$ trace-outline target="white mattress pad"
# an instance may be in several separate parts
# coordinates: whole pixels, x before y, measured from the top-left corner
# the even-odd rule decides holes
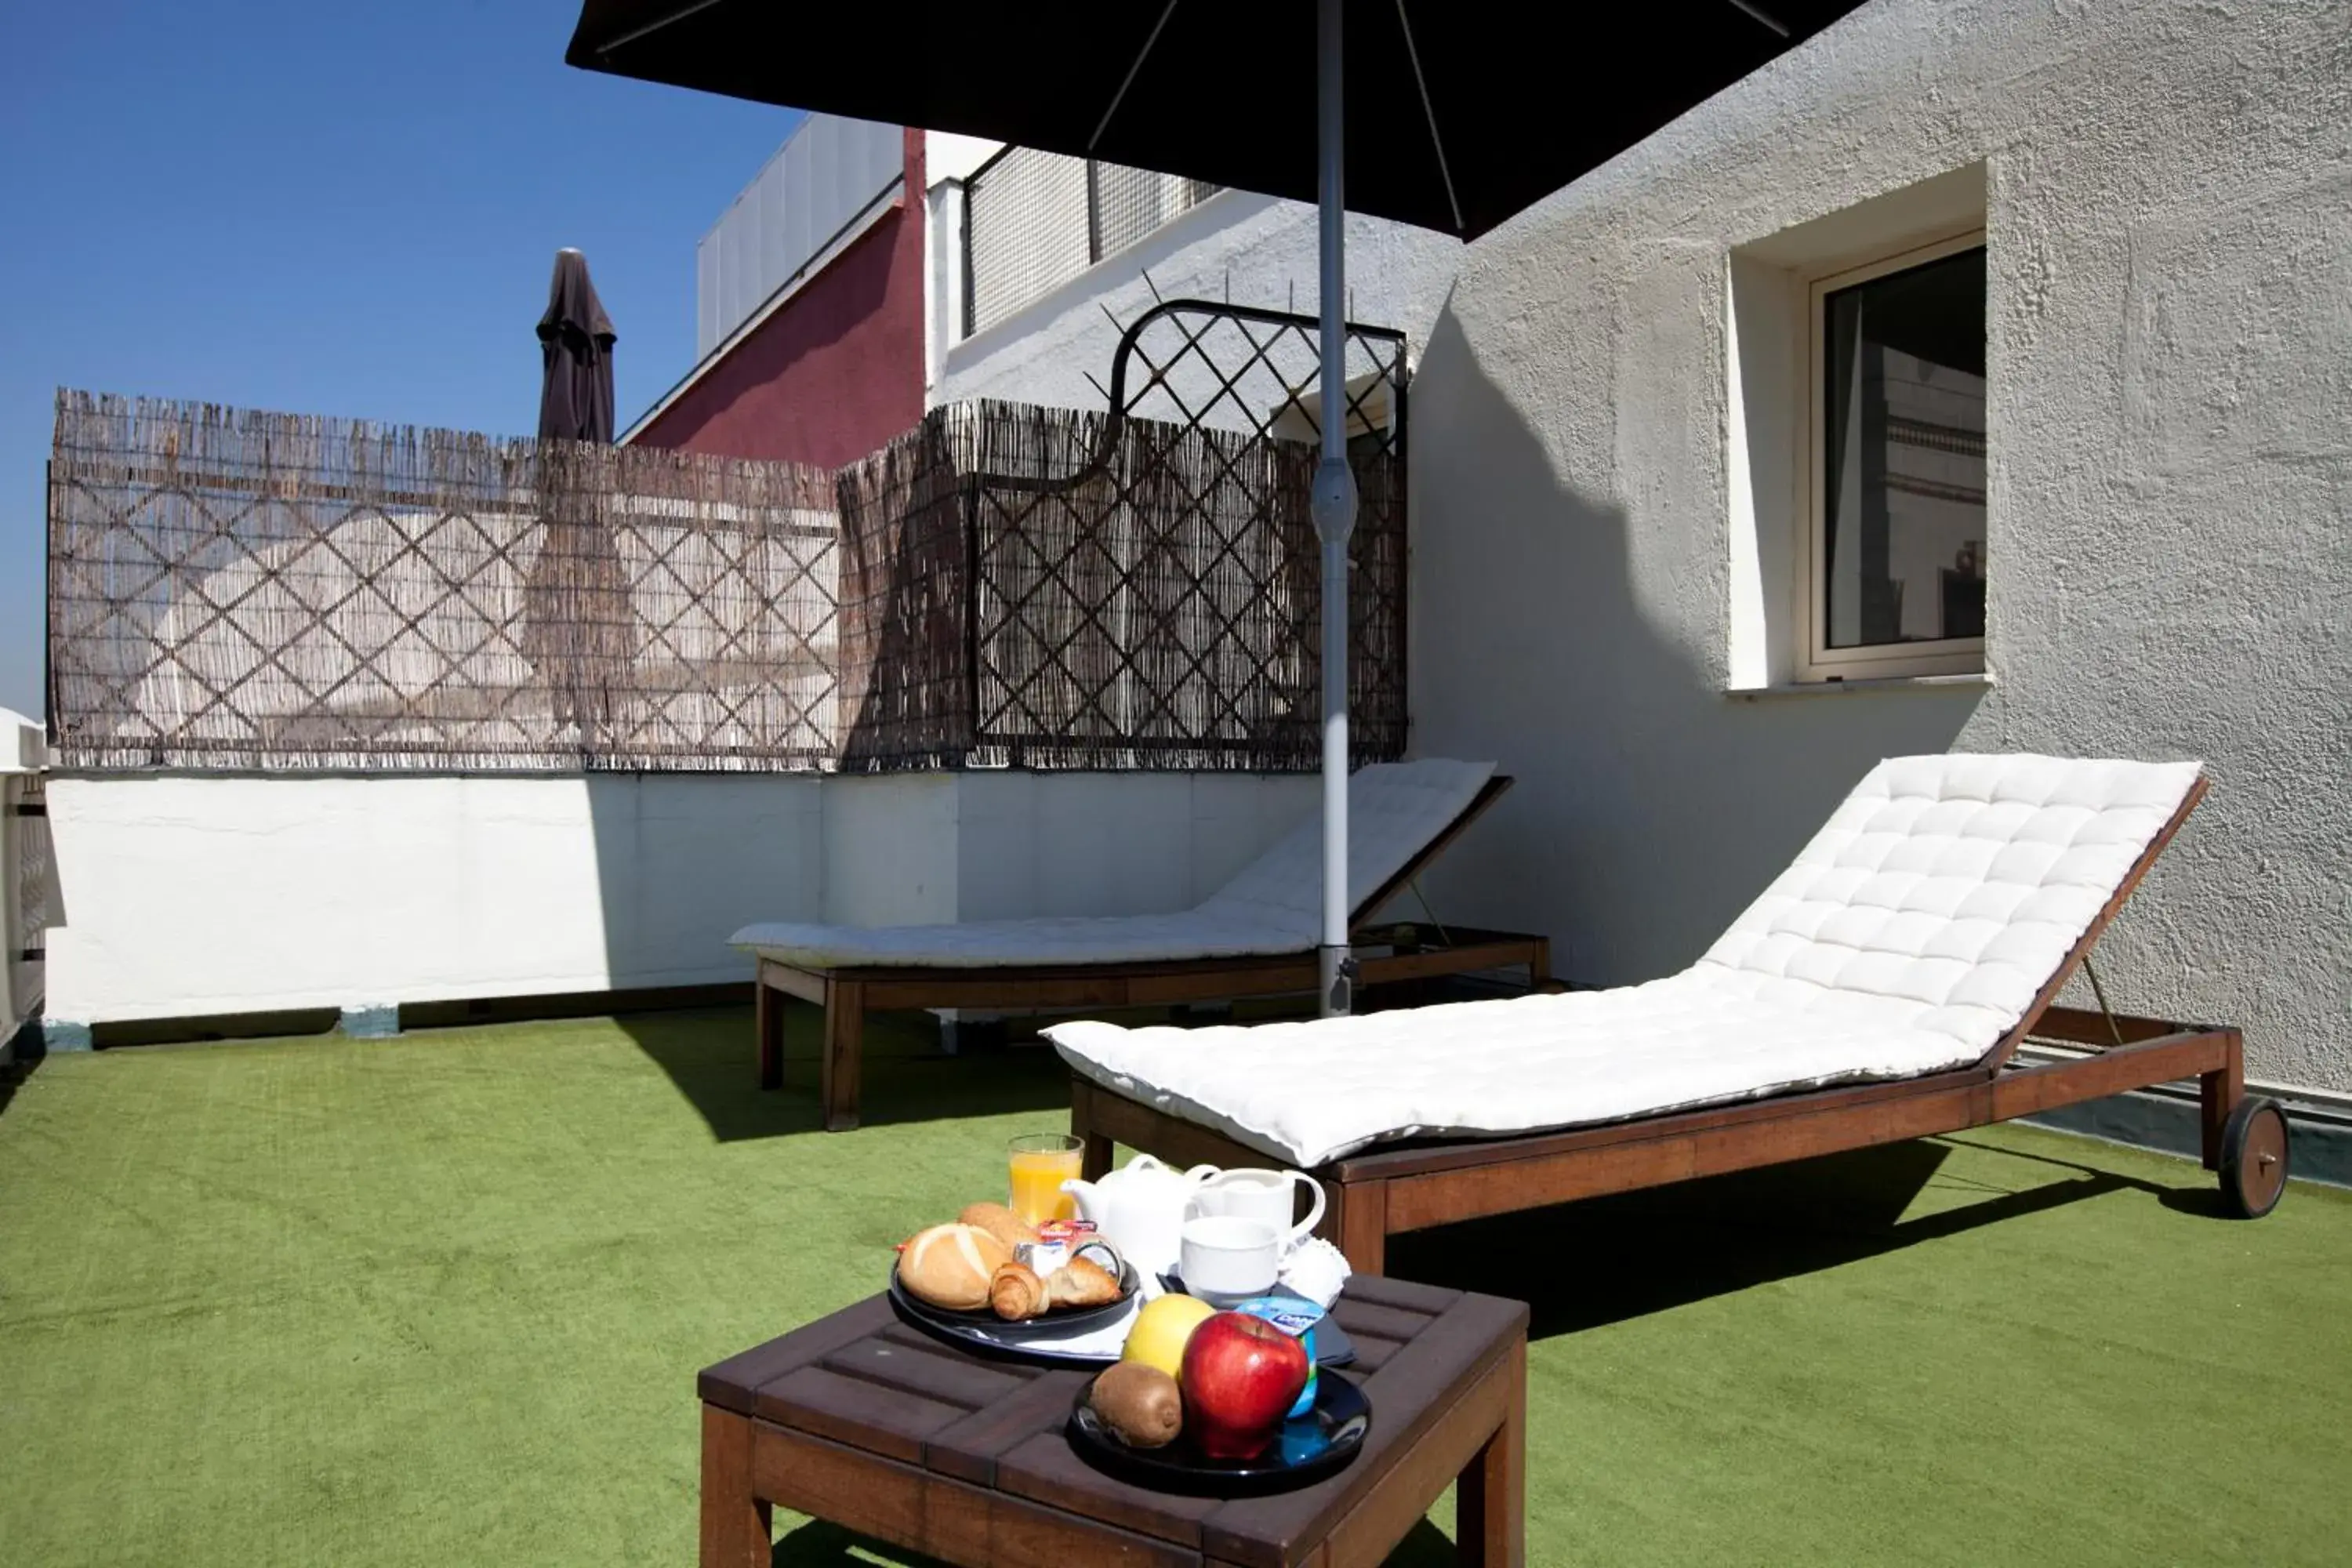
[[[1590,1124],[1853,1081],[1913,1077],[1975,1064],[2019,1021],[2194,785],[2200,765],[2010,756],[1942,755],[1887,760],[1869,773],[1790,865],[1689,970],[1662,980],[1612,990],[1405,1009],[1350,1018],[1243,1027],[1124,1029],[1095,1021],[1056,1025],[1045,1032],[1074,1069],[1117,1092],[1208,1125],[1290,1163],[1310,1166],[1381,1141],[1421,1135],[1497,1135]]]
[[[801,923],[763,923],[746,927],[730,937],[731,944],[802,968],[879,967],[978,968],[1161,962],[1300,952],[1316,947],[1319,932],[1320,815],[1315,811],[1205,901],[1188,910],[1132,916],[1040,918],[873,928]],[[1351,909],[1369,898],[1418,856],[1473,803],[1495,773],[1496,763],[1423,759],[1366,766],[1349,777],[1349,888]]]

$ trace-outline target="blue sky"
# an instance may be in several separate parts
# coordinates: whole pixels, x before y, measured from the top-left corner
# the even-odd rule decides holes
[[[617,331],[617,403],[625,424],[691,365],[695,243],[793,125],[789,111],[570,70],[561,60],[578,7],[565,0],[405,0],[394,5],[85,2],[11,11],[0,56],[0,705],[40,714],[44,474],[57,385],[527,435],[536,424],[537,321],[557,247],[582,247]]]

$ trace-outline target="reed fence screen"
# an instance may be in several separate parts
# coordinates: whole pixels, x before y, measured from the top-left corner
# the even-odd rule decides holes
[[[78,768],[481,769],[774,769],[820,766],[835,750],[838,541],[831,475],[818,469],[694,457],[650,448],[595,447],[63,393],[48,483],[51,745],[60,765]]]
[[[845,680],[845,767],[971,764],[1051,768],[1311,771],[1320,764],[1319,550],[1307,503],[1318,452],[1311,443],[1181,424],[982,402],[936,409],[919,430],[846,472],[842,488],[845,636],[856,652]],[[1395,758],[1405,743],[1403,660],[1404,513],[1401,453],[1379,447],[1356,454],[1363,505],[1353,548],[1352,745],[1359,761]]]
[[[985,403],[942,407],[887,448],[838,472],[631,447],[598,447],[62,393],[49,486],[49,682],[53,756],[67,769],[872,771],[971,766],[1309,770],[1318,764],[1318,550],[1307,502],[1316,454],[1308,441],[1193,424]],[[1402,445],[1373,441],[1355,455],[1364,502],[1356,539],[1356,752],[1367,760],[1400,755],[1404,739]]]

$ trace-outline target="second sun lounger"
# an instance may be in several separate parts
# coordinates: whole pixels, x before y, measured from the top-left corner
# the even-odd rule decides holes
[[[1180,1164],[1281,1163],[1314,1171],[1329,1196],[1325,1226],[1358,1269],[1379,1272],[1391,1233],[1963,1129],[2179,1079],[2200,1081],[2204,1155],[2234,1213],[2261,1215],[2281,1196],[2287,1170],[2286,1119],[2274,1101],[2245,1096],[2239,1031],[2060,1007],[2053,999],[2204,793],[2200,765],[1955,755],[1891,759],[1871,773],[1787,870],[1689,971],[1645,985],[1243,1028],[1123,1030],[1103,1023],[1061,1024],[1046,1031],[1074,1069],[1074,1121],[1090,1175],[1107,1167],[1115,1141]],[[2030,1037],[2064,1047],[2057,1060],[2020,1062],[2017,1048]]]
[[[783,1002],[790,997],[824,1009],[820,1089],[826,1128],[839,1131],[857,1126],[863,1016],[866,1011],[936,1007],[1047,1011],[1173,1005],[1307,993],[1316,990],[1320,818],[1311,816],[1209,899],[1192,910],[1156,915],[982,921],[952,925],[867,928],[781,923],[749,926],[730,940],[756,955],[756,1020],[761,1089],[782,1085]],[[1426,759],[1364,767],[1349,778],[1352,829],[1349,868],[1360,985],[1370,986],[1523,966],[1533,986],[1549,984],[1549,942],[1541,937],[1434,923],[1372,928],[1363,923],[1401,893],[1512,784],[1489,763]]]

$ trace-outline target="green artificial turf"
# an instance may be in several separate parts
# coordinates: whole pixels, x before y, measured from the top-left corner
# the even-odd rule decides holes
[[[683,1564],[694,1557],[698,1367],[871,1292],[897,1239],[996,1186],[1005,1137],[1061,1123],[1065,1089],[1045,1051],[940,1058],[909,1033],[878,1029],[861,1131],[814,1131],[805,1016],[795,1019],[795,1081],[781,1097],[751,1089],[748,1016],[731,1010],[455,1029],[370,1043],[320,1038],[54,1057],[23,1077],[0,1113],[0,1556],[16,1564]],[[1531,1563],[2340,1563],[2351,1554],[2352,1195],[2301,1184],[2261,1224],[2215,1218],[2209,1177],[2190,1165],[2048,1133],[2003,1128],[1398,1240],[1395,1272],[1531,1299],[1528,1530]],[[864,1560],[837,1531],[780,1519],[779,1563]],[[1424,1525],[1395,1561],[1447,1561],[1444,1537]]]

